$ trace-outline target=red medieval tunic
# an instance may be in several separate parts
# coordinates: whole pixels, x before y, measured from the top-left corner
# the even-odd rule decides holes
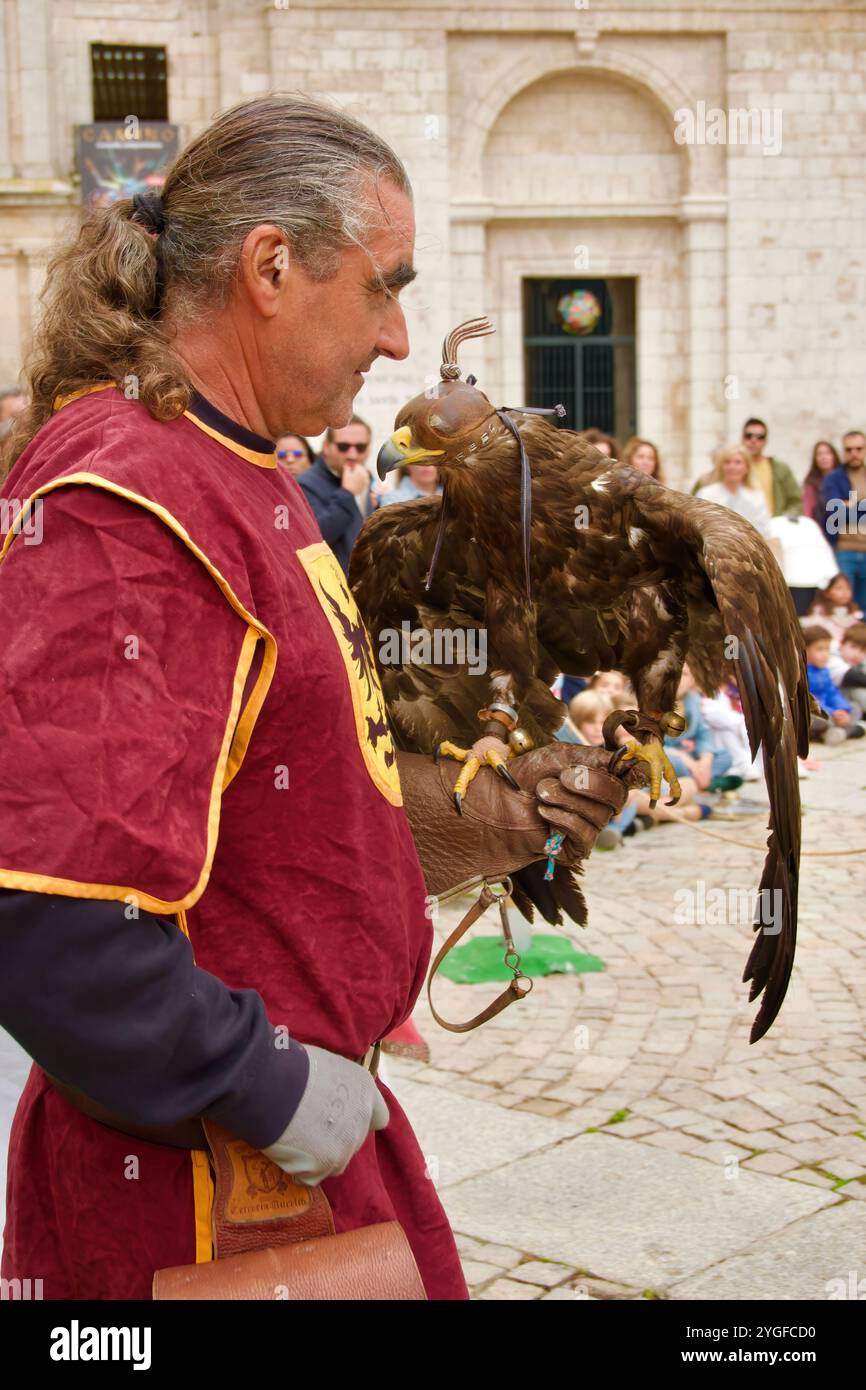
[[[170,423],[155,422],[141,405],[110,386],[71,399],[41,430],[6,479],[6,498],[42,500],[38,567],[20,530],[6,535],[2,563],[7,640],[0,686],[0,888],[88,899],[111,899],[174,918],[191,939],[197,965],[234,988],[258,991],[274,1029],[354,1059],[408,1017],[423,981],[432,943],[423,879],[405,813],[382,697],[358,609],[297,485],[275,462],[197,407]],[[62,1098],[35,1064],[15,1116],[10,1145],[4,1277],[41,1277],[45,1298],[148,1299],[155,1269],[211,1259],[212,1176],[206,1154],[138,1141],[88,1119]],[[369,1136],[344,1173],[323,1182],[338,1231],[397,1219],[407,1234],[430,1298],[467,1297],[454,1240],[408,1119],[382,1082],[390,1125]],[[135,578],[134,599],[117,600],[117,566]],[[107,637],[127,659],[105,661]],[[133,911],[123,930],[143,929]]]

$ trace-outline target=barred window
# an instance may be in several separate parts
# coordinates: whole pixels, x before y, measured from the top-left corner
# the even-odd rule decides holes
[[[168,120],[167,51],[164,46],[91,43],[91,54],[94,121],[122,120],[131,114],[142,120]]]

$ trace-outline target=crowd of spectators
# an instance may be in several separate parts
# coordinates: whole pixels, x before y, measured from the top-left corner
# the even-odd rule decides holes
[[[752,416],[744,425],[740,443],[718,450],[709,469],[692,484],[692,494],[737,512],[764,536],[779,562],[803,629],[809,689],[825,713],[812,719],[811,741],[830,745],[864,737],[866,727],[866,436],[857,429],[842,436],[840,453],[829,440],[816,441],[801,484],[787,464],[769,453],[766,422]],[[677,709],[687,723],[682,736],[665,740],[668,757],[681,786],[681,798],[675,811],[662,803],[650,811],[646,793],[632,793],[622,816],[612,823],[600,844],[602,849],[662,821],[762,814],[762,804],[743,795],[744,784],[762,779],[761,756],[752,759],[744,715],[735,683],[700,691],[690,670],[685,666],[677,695]],[[622,672],[598,672],[588,680],[563,674],[553,688],[566,703],[567,714],[557,736],[564,741],[599,744],[604,720],[614,708],[632,709],[637,701]],[[606,454],[664,482],[658,447],[648,440],[633,437],[620,449],[613,437],[592,429],[582,436]],[[799,760],[801,778],[822,767],[818,759]]]

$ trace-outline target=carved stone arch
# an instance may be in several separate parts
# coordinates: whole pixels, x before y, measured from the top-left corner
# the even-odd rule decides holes
[[[464,170],[463,187],[479,190],[482,186],[484,149],[499,117],[509,103],[525,89],[535,83],[563,72],[581,72],[624,82],[650,101],[673,123],[676,110],[692,104],[692,96],[666,72],[654,64],[608,45],[600,45],[591,58],[579,58],[576,54],[570,59],[552,58],[550,54],[524,52],[506,68],[493,74],[484,92],[464,111],[461,123],[467,132],[460,154],[460,167]],[[685,196],[694,190],[697,164],[708,147],[684,144],[679,147],[686,163]]]

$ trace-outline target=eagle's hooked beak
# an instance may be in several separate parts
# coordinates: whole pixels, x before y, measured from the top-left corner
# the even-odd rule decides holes
[[[388,472],[398,466],[418,462],[425,459],[431,459],[443,456],[445,450],[430,450],[419,447],[413,447],[411,427],[404,426],[394,432],[381,448],[377,457],[377,475],[382,481]]]

